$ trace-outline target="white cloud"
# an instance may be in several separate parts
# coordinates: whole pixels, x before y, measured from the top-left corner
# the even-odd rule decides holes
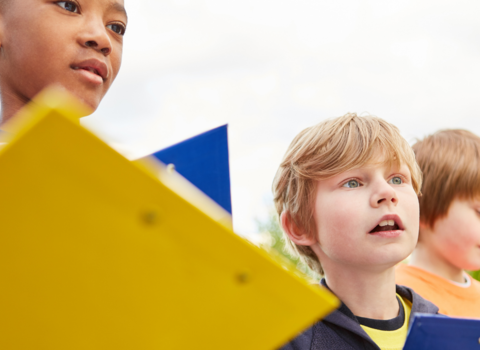
[[[422,39],[412,41],[392,43],[391,48],[392,53],[397,56],[407,58],[414,67],[420,69],[424,67],[427,61],[428,47],[428,40]]]

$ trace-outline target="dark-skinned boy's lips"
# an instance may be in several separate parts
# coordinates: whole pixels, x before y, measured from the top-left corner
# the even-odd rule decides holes
[[[75,70],[85,70],[95,74],[101,77],[104,82],[107,78],[108,78],[109,74],[107,65],[103,62],[97,59],[89,59],[81,62],[72,64],[70,67]]]
[[[394,214],[389,214],[382,216],[372,228],[368,233],[372,234],[384,231],[403,231],[406,229],[405,228],[402,221],[398,215]]]

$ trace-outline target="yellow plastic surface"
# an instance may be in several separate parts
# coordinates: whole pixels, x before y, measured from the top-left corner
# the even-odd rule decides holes
[[[58,104],[46,106],[38,102],[24,111],[24,125],[16,127],[16,134],[0,152],[0,349],[224,349],[235,350],[275,349],[338,306],[338,300],[326,290],[310,285],[272,260],[266,253],[233,233],[220,215],[216,218],[192,204],[177,193],[181,182],[158,178],[144,166],[130,162],[76,122],[76,113],[60,103],[65,98],[60,95]]]

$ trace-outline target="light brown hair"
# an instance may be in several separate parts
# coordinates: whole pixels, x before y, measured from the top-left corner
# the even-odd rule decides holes
[[[388,163],[395,165],[406,164],[412,174],[412,183],[414,190],[418,195],[421,185],[421,172],[416,163],[414,154],[410,146],[395,126],[379,118],[372,116],[359,117],[352,112],[341,117],[325,121],[304,130],[297,135],[289,146],[282,162],[279,167],[273,185],[274,201],[278,215],[285,211],[296,229],[312,235],[316,229],[313,214],[316,184],[320,180],[324,180],[346,171],[361,167],[369,162]],[[296,245],[285,233],[286,248],[299,257],[314,271],[324,274],[319,259],[309,246]]]
[[[442,130],[426,137],[413,145],[417,161],[424,175],[422,190],[422,197],[420,197],[420,218],[422,222],[433,228],[436,221],[446,215],[453,200],[457,198],[472,199],[480,195],[480,138],[471,132],[464,130]]]

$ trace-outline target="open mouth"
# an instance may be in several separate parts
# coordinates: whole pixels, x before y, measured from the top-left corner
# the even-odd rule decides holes
[[[374,233],[378,232],[391,231],[400,230],[400,229],[399,225],[394,221],[396,220],[382,220],[377,226],[372,229],[369,233]]]

